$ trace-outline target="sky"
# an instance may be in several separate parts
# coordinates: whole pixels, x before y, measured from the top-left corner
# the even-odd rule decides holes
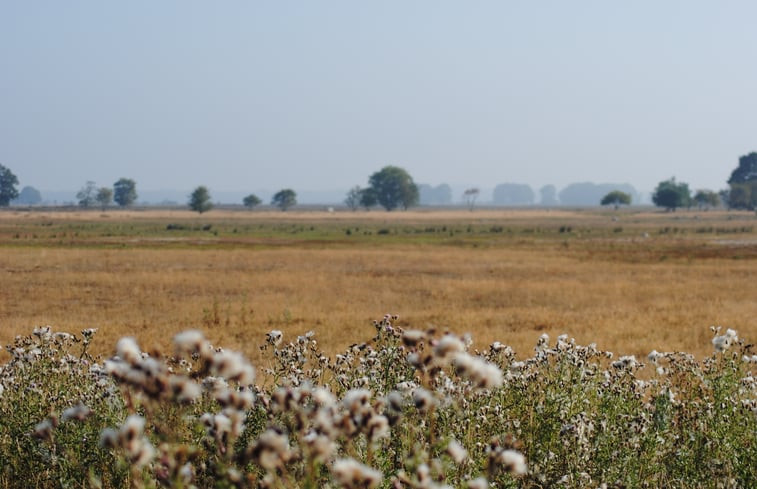
[[[66,0],[0,1],[0,163],[16,173],[21,184],[49,190],[79,190],[88,179],[108,186],[122,176],[135,179],[140,190],[187,189],[206,184],[212,191],[297,190],[325,191],[367,184],[368,176],[387,164],[404,167],[418,183],[490,187],[504,182],[564,186],[573,182],[627,182],[646,192],[671,175],[695,188],[722,189],[741,156],[757,149],[757,2],[749,1],[410,1],[277,1],[135,0],[116,2]]]

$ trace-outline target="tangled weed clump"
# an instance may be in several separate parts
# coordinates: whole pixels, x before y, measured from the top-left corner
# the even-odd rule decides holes
[[[686,353],[652,351],[644,361],[599,350],[595,345],[581,346],[563,334],[553,342],[543,334],[530,357],[519,361],[511,348],[497,341],[483,351],[473,350],[470,337],[404,328],[395,315],[375,322],[376,336],[331,357],[322,352],[312,332],[287,341],[282,331],[270,331],[261,347],[265,363],[256,370],[241,354],[211,345],[199,331],[185,331],[174,338],[175,349],[171,356],[147,355],[133,338],[119,339],[113,357],[101,362],[86,353],[95,330],[84,330],[80,336],[39,328],[8,347],[12,359],[0,368],[0,487],[222,487],[467,488],[552,487],[752,487],[757,486],[757,356],[735,331],[714,329],[713,354],[701,361]]]

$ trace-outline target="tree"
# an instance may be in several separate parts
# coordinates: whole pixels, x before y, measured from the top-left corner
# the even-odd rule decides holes
[[[728,181],[728,184],[749,182],[757,180],[757,152],[752,152],[747,155],[741,156],[739,159],[739,166],[735,169],[733,171]]]
[[[101,187],[97,192],[95,199],[100,205],[103,211],[112,202],[113,196],[113,189],[106,187]]]
[[[25,186],[20,192],[17,198],[12,202],[14,203],[24,205],[34,205],[38,204],[42,201],[42,197],[40,192],[36,188],[29,186]]]
[[[717,192],[705,189],[697,190],[693,198],[694,202],[696,202],[699,208],[701,209],[709,207],[717,207],[720,203],[720,198]]]
[[[613,204],[616,210],[617,210],[621,204],[626,205],[630,205],[631,201],[631,196],[624,192],[617,190],[613,190],[605,195],[601,200],[600,203],[602,206],[609,205]]]
[[[254,194],[250,194],[243,198],[243,205],[248,208],[251,209],[258,205],[262,203],[261,199]]]
[[[80,207],[88,208],[94,205],[96,201],[97,191],[96,185],[94,181],[87,181],[80,191],[76,195],[77,200]]]
[[[535,196],[531,187],[526,184],[505,183],[497,185],[494,189],[492,201],[498,205],[529,205],[533,204]]]
[[[190,209],[201,214],[208,211],[213,207],[208,189],[204,186],[198,186],[190,195],[188,205]]]
[[[728,181],[730,186],[729,203],[728,201],[729,208],[755,209],[757,206],[757,153],[753,152],[739,158],[739,166],[732,173]]]
[[[448,205],[452,203],[452,188],[447,184],[442,184],[435,187],[425,184],[418,184],[417,186],[419,194],[419,203],[422,205]]]
[[[378,201],[376,193],[373,188],[369,187],[360,190],[360,205],[367,210],[377,205]]]
[[[344,201],[345,205],[353,211],[356,211],[360,206],[362,204],[360,203],[362,190],[359,186],[353,186],[347,193]]]
[[[419,191],[411,176],[404,169],[394,166],[386,166],[379,171],[374,173],[369,179],[370,186],[375,193],[378,203],[388,211],[390,211],[400,206],[405,210],[412,206],[417,204],[419,199]]]
[[[463,199],[470,211],[473,211],[475,204],[475,202],[480,193],[480,188],[470,188],[466,189],[463,193]]]
[[[270,204],[279,207],[282,211],[286,211],[289,208],[297,204],[296,195],[295,191],[291,189],[282,189],[274,195]]]
[[[539,189],[540,195],[540,205],[545,206],[556,206],[560,204],[557,198],[557,191],[554,185],[549,184],[544,186]]]
[[[691,196],[688,184],[681,182],[676,182],[674,176],[670,179],[659,183],[656,188],[652,196],[653,203],[660,207],[664,207],[670,211],[674,211],[679,207],[687,207],[691,205]]]
[[[638,193],[634,187],[628,184],[606,183],[602,183],[598,184],[590,182],[583,182],[569,184],[558,193],[561,206],[595,206],[608,193],[614,190],[618,190],[630,195],[632,199],[638,201]]]
[[[18,184],[18,180],[15,174],[9,169],[0,164],[0,207],[4,207],[9,205],[11,201],[18,197],[18,191],[16,187]]]
[[[114,184],[114,194],[113,199],[120,207],[127,207],[133,204],[137,199],[136,184],[134,180],[125,178],[121,178],[116,182]]]
[[[730,183],[729,199],[728,202],[729,208],[736,209],[755,209],[757,206],[757,180],[754,181],[741,183]]]

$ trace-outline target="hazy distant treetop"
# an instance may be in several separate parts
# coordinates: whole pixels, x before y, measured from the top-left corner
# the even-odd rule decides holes
[[[14,204],[29,205],[34,205],[38,204],[42,201],[42,197],[40,192],[35,188],[31,186],[25,186],[20,192],[17,197],[13,202]]]
[[[104,210],[112,202],[113,198],[113,190],[108,187],[101,187],[96,194],[95,199],[100,206]]]
[[[493,191],[492,200],[495,205],[530,205],[534,203],[535,196],[532,188],[526,184],[504,183],[496,186]]]
[[[447,184],[441,184],[435,187],[427,184],[418,184],[417,186],[419,194],[419,203],[422,205],[450,205],[453,199],[451,187]]]
[[[285,211],[291,207],[297,204],[296,196],[296,192],[291,189],[282,189],[274,195],[270,204],[279,207],[283,211]]]
[[[360,206],[361,192],[361,188],[358,186],[354,186],[346,194],[344,202],[347,207],[353,211],[356,211]]]
[[[559,200],[561,205],[576,206],[596,206],[607,193],[616,190],[626,193],[634,199],[637,199],[637,192],[634,187],[629,184],[622,184],[602,183],[598,184],[591,182],[579,182],[568,185],[559,192]]]
[[[133,204],[137,200],[136,184],[134,180],[126,178],[121,178],[114,183],[114,200],[120,207],[127,207]]]
[[[370,176],[369,181],[370,186],[375,193],[377,202],[388,211],[390,211],[401,206],[404,210],[418,203],[419,195],[418,187],[405,169],[392,165],[384,167]]]
[[[190,209],[201,214],[208,211],[213,207],[208,189],[204,186],[199,186],[190,194],[188,204]]]
[[[16,186],[18,185],[18,180],[15,174],[9,169],[0,164],[0,206],[8,206],[12,200],[19,196]]]
[[[87,181],[83,187],[77,192],[76,197],[78,201],[79,206],[86,208],[92,207],[96,203],[97,189],[96,185],[94,181]]]
[[[757,180],[757,152],[752,152],[748,154],[740,157],[738,167],[734,169],[728,181],[729,184],[740,183]]]
[[[545,185],[539,189],[540,197],[540,205],[545,206],[555,206],[560,204],[557,198],[557,190],[555,186],[551,184],[547,184],[549,185]]]

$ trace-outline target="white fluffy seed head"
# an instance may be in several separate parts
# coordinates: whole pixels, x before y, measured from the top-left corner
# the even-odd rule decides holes
[[[123,360],[132,365],[136,365],[142,359],[141,351],[135,339],[131,337],[123,337],[117,343],[117,355]]]
[[[339,459],[333,462],[331,471],[334,477],[339,484],[348,489],[357,488],[372,488],[377,486],[381,481],[383,477],[382,473],[367,466],[361,464],[353,459]]]

